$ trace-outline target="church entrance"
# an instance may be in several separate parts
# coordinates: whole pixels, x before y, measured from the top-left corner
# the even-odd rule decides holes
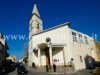
[[[48,46],[45,50],[46,62],[46,66],[47,64],[49,68],[50,66],[50,56],[49,54],[49,50]]]
[[[38,48],[42,51],[44,52],[41,52],[45,55],[43,57],[41,57],[42,62],[41,60],[43,66],[44,64],[46,67],[46,65],[50,68],[51,63],[49,62],[51,62],[50,59],[49,47],[48,46],[46,43],[42,43],[38,45]],[[45,56],[45,59],[44,57]]]

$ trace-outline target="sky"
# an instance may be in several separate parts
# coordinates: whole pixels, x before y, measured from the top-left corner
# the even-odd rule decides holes
[[[32,12],[34,4],[36,4],[38,8],[38,10],[43,21],[43,28],[46,29],[59,25],[66,22],[70,22],[71,24],[70,26],[71,28],[89,35],[90,35],[91,37],[92,33],[97,34],[97,39],[99,39],[100,41],[100,0],[0,0],[0,33],[1,31],[4,35],[9,37],[8,39],[6,38],[9,48],[8,53],[11,54],[15,54],[17,56],[17,60],[18,59],[22,58],[25,52],[25,46],[28,42],[29,28],[29,23],[30,17],[32,14]],[[11,36],[17,36],[17,38],[16,39],[12,39]],[[19,35],[24,37],[24,39],[19,38]]]

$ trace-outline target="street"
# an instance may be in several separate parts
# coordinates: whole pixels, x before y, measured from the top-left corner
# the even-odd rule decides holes
[[[28,73],[29,74],[23,74],[26,75],[94,75],[90,73],[90,70],[77,71],[77,72],[70,74],[58,73],[54,72],[56,73],[52,72],[34,72],[29,70]],[[11,75],[18,75],[17,72],[17,68],[16,70],[8,74]]]
[[[28,71],[28,74],[23,74],[26,75],[62,75],[64,74],[56,73],[51,73],[47,72],[49,73],[45,72],[36,72]],[[8,74],[9,75],[18,75],[17,72],[17,70],[14,71]]]

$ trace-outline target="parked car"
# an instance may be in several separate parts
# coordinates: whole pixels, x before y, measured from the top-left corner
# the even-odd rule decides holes
[[[9,73],[15,71],[15,64],[16,66],[15,62],[13,62],[10,60],[6,60],[4,67],[5,69],[4,68],[5,72],[5,73]]]
[[[21,62],[18,62],[17,65],[17,69],[19,66],[23,66],[25,65]]]
[[[5,70],[4,69],[0,69],[0,75],[5,75]]]
[[[15,71],[15,66],[14,68],[12,64],[8,65],[5,67],[5,73],[9,73]]]
[[[22,64],[18,64],[17,69],[18,75],[23,74],[27,74],[28,72],[24,65]]]

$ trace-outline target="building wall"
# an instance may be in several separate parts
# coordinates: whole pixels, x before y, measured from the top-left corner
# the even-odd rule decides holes
[[[64,58],[65,62],[65,63],[67,66],[70,62],[71,58],[75,59],[74,60],[75,69],[77,70],[81,69],[85,69],[86,67],[85,68],[85,63],[84,59],[86,55],[88,55],[92,56],[92,52],[91,48],[92,50],[92,44],[91,46],[92,42],[91,37],[87,35],[72,29],[71,29],[66,25],[64,26],[50,30],[47,31],[33,36],[31,40],[31,46],[29,52],[29,53],[33,53],[30,55],[29,54],[30,60],[29,58],[30,62],[28,63],[35,62],[36,62],[37,65],[39,65],[38,59],[38,55],[34,54],[33,50],[32,52],[33,48],[34,48],[36,47],[37,49],[37,45],[42,43],[46,43],[46,39],[47,37],[51,38],[52,45],[53,44],[63,44],[64,46],[63,45],[63,50],[61,50],[58,54],[54,55],[54,53],[56,53],[58,51],[60,50],[58,49],[54,51],[53,52],[53,59],[57,58],[58,56],[59,63],[57,62],[56,64],[60,64],[58,65],[64,64],[63,57],[63,51],[64,49],[65,60]],[[79,34],[83,35],[82,36],[82,37],[86,36],[88,41],[88,43],[87,45],[85,41],[83,37],[83,43],[80,42],[79,38]],[[72,36],[72,32],[75,32],[76,34],[77,39],[76,43],[75,40],[74,42]],[[41,58],[42,62],[42,65],[46,64],[44,60],[45,60],[45,55],[42,54]]]
[[[2,67],[3,55],[3,54],[0,50],[0,67]]]
[[[73,39],[71,36],[72,41],[71,39],[70,45],[72,46],[69,46],[72,52],[73,56],[72,58],[74,59],[74,62],[76,70],[82,69],[86,68],[84,58],[87,56],[85,55],[89,55],[92,56],[91,45],[91,40],[90,39],[92,38],[87,35],[77,31],[70,29],[70,33],[75,32],[76,33],[77,41],[73,41]],[[80,42],[79,38],[79,34],[83,35],[82,36],[83,43]],[[86,36],[88,40],[88,44],[85,43],[84,36]],[[80,61],[80,60],[82,56],[82,61]]]
[[[44,67],[46,64],[46,59],[45,52],[43,51],[41,51],[41,63]]]
[[[46,31],[46,32],[39,34],[32,37],[32,41],[33,41],[32,44],[34,44],[32,46],[34,45],[34,47],[37,47],[38,44],[40,44],[40,43],[46,43],[46,38],[49,37],[51,38],[51,41],[52,43],[62,43],[62,44],[65,43],[66,44],[66,41],[65,41],[66,40],[67,25],[60,28],[54,29],[54,30]],[[33,48],[33,47],[32,47]]]
[[[53,63],[55,63],[57,65],[64,66],[64,60],[63,51],[63,47],[57,47],[53,49]]]
[[[4,48],[5,40],[1,37],[3,36],[1,32],[0,33],[0,68],[1,68],[4,60],[4,56],[5,52],[4,53],[5,50],[5,46]]]
[[[8,55],[7,51],[9,48],[6,41],[3,36],[2,32],[0,32],[0,68],[4,68],[3,64],[5,63],[5,60]]]
[[[93,43],[92,54],[95,59],[95,61],[99,61],[100,63],[100,42],[95,40],[93,40]]]
[[[29,63],[31,64],[31,62],[36,62],[38,63],[37,59],[38,61],[38,57],[36,57],[36,56],[33,52],[32,50],[34,50],[32,49],[36,47],[37,49],[37,45],[42,43],[46,43],[46,39],[47,37],[51,38],[51,42],[53,43],[57,43],[60,44],[58,43],[62,44],[66,44],[66,40],[65,42],[66,38],[66,35],[68,34],[66,34],[68,27],[66,24],[65,26],[61,26],[63,27],[58,28],[48,31],[42,33],[37,35],[34,35],[31,40],[32,41],[31,45],[32,46],[28,48],[30,48],[29,51],[30,55],[29,53],[29,61],[32,61]],[[45,64],[46,63],[42,62],[43,63]],[[31,55],[31,53],[32,53],[32,54]],[[43,58],[44,58],[44,57],[43,56]]]
[[[11,55],[5,59],[9,59],[13,61],[14,63],[16,60],[16,55]]]

